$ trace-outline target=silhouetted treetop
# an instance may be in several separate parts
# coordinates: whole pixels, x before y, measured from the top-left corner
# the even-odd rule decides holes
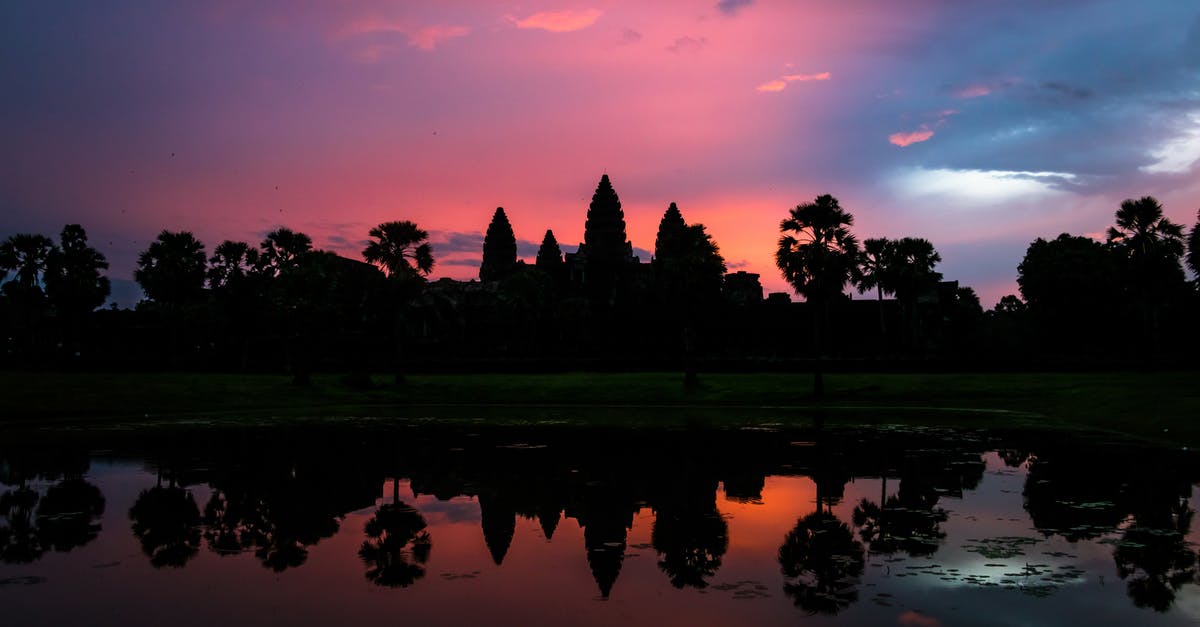
[[[808,300],[826,298],[841,292],[850,278],[858,258],[858,242],[848,228],[853,225],[853,217],[841,208],[836,198],[828,194],[816,198],[814,202],[798,205],[790,210],[789,217],[781,222],[780,229],[783,233],[776,252],[776,262],[786,280]]]
[[[299,265],[304,257],[313,250],[311,238],[306,234],[286,228],[279,228],[269,233],[260,245],[261,251],[260,257],[263,265],[269,275],[275,276],[294,268]]]
[[[0,268],[16,273],[13,281],[5,284],[5,291],[10,293],[17,288],[30,293],[41,291],[40,284],[46,269],[47,260],[54,247],[53,242],[45,236],[38,234],[14,234],[0,244]]]
[[[912,300],[925,291],[933,288],[942,278],[941,273],[936,271],[935,267],[942,259],[929,241],[923,238],[905,237],[891,243],[890,266],[882,276],[900,300]]]
[[[260,255],[258,250],[250,247],[248,243],[226,240],[216,247],[209,261],[207,276],[210,288],[216,290],[234,286],[245,280],[248,276],[258,270],[260,263]]]
[[[379,267],[393,278],[418,278],[429,274],[435,265],[431,247],[428,241],[428,233],[410,221],[391,221],[382,223],[369,231],[369,237],[374,238],[363,251],[363,256],[366,261]]]
[[[1187,244],[1186,264],[1191,271],[1196,279],[1200,282],[1200,209],[1197,212],[1197,222],[1193,227],[1188,237]]]
[[[85,230],[79,224],[67,224],[60,234],[60,246],[47,254],[45,280],[46,293],[52,304],[62,313],[85,314],[102,305],[110,291],[110,280],[100,272],[109,266],[104,256],[89,245]]]
[[[537,268],[549,272],[553,272],[562,266],[563,260],[561,249],[552,231],[548,229],[541,244],[537,253],[535,264]]]
[[[514,231],[502,207],[497,207],[485,235],[479,276],[482,281],[495,281],[506,277],[511,273],[517,262],[517,249]]]
[[[172,232],[164,229],[139,257],[134,276],[148,298],[165,305],[180,306],[199,299],[203,291],[206,270],[205,266],[206,258],[204,245],[188,231]]]

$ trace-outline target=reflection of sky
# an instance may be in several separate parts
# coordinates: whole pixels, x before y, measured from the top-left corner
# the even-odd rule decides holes
[[[958,498],[942,498],[938,504],[950,513],[942,528],[947,535],[934,556],[885,562],[881,555],[869,555],[857,602],[832,620],[805,616],[783,593],[777,555],[780,543],[798,519],[815,510],[813,481],[806,477],[767,477],[759,503],[737,503],[716,494],[717,507],[728,523],[729,548],[707,591],[675,590],[659,569],[652,543],[653,512],[644,506],[634,515],[624,562],[610,599],[600,603],[584,549],[583,530],[574,519],[563,519],[548,542],[536,520],[516,518],[514,538],[501,566],[493,564],[480,529],[478,499],[457,497],[442,502],[427,494],[414,498],[408,481],[400,480],[401,499],[417,508],[428,523],[433,546],[426,576],[410,588],[391,590],[369,584],[357,554],[371,509],[346,514],[338,534],[311,547],[306,565],[276,574],[262,567],[252,553],[220,557],[205,548],[183,569],[151,569],[131,533],[127,513],[139,491],[154,485],[156,478],[139,463],[94,461],[88,476],[108,499],[99,539],[69,553],[50,553],[31,565],[0,565],[0,580],[29,576],[45,577],[47,582],[30,586],[0,585],[0,607],[19,624],[223,624],[227,622],[305,624],[369,624],[402,610],[405,620],[416,624],[737,624],[792,625],[798,622],[900,626],[1076,624],[1103,625],[1187,625],[1200,618],[1200,585],[1185,585],[1171,611],[1163,615],[1133,607],[1114,568],[1111,545],[1046,538],[1034,529],[1023,509],[1024,469],[1007,469],[995,454],[987,455],[987,470],[978,488]],[[1028,564],[1045,564],[1050,571],[1070,563],[1086,573],[1060,586],[1045,598],[962,582],[963,575],[990,575],[993,581]],[[969,539],[1021,536],[1038,540],[1020,556],[1004,559],[988,558],[963,550]],[[834,513],[846,522],[859,499],[879,499],[880,480],[862,477],[849,483]],[[911,565],[958,569],[957,581],[945,581]],[[210,491],[206,485],[189,487],[202,509]],[[392,484],[381,480],[377,503],[390,502]],[[891,478],[887,492],[894,495],[900,481]],[[1200,531],[1194,525],[1189,540],[1200,540]],[[1052,557],[1046,552],[1063,552],[1074,557]],[[1192,496],[1192,508],[1200,507],[1200,497]]]
[[[587,200],[601,172],[608,171],[622,197],[633,245],[650,249],[662,210],[676,200],[687,219],[706,224],[732,266],[760,273],[768,290],[785,289],[771,260],[779,220],[790,206],[832,192],[855,217],[859,236],[926,236],[943,252],[945,276],[975,285],[987,305],[1014,288],[1015,267],[1033,237],[1104,232],[1122,198],[1154,194],[1177,222],[1194,221],[1200,151],[1200,11],[1192,2],[884,1],[625,1],[500,3],[463,0],[433,3],[301,0],[185,3],[9,2],[0,7],[0,138],[0,235],[21,231],[57,232],[65,222],[81,222],[113,264],[112,278],[128,282],[136,254],[159,229],[193,229],[211,248],[225,238],[254,240],[281,223],[312,234],[317,244],[356,257],[372,224],[410,218],[433,232],[438,276],[473,277],[479,237],[496,206],[505,206],[527,257],[549,227],[565,247],[581,241]]]

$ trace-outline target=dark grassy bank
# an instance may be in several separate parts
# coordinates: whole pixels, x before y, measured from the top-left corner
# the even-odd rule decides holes
[[[703,376],[701,390],[685,392],[676,373],[512,375],[413,375],[404,388],[390,387],[381,376],[372,390],[352,389],[332,375],[316,377],[311,388],[296,388],[284,376],[200,374],[82,374],[6,372],[0,378],[0,422],[15,425],[197,420],[252,422],[306,418],[383,417],[535,423],[540,421],[633,426],[670,426],[676,424],[806,424],[818,419],[847,424],[882,422],[990,427],[1025,426],[1103,430],[1190,446],[1200,445],[1200,372],[1127,373],[933,374],[843,374],[828,376],[826,398],[818,402],[810,396],[811,378],[803,374],[712,374]]]

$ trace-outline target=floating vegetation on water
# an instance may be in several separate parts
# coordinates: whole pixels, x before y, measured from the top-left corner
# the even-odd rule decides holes
[[[1025,555],[1025,547],[1037,544],[1042,541],[1036,538],[1021,536],[1000,536],[1002,537],[986,538],[981,540],[973,539],[967,539],[968,544],[961,545],[963,549],[968,552],[976,553],[987,559],[1007,559]]]
[[[772,595],[768,593],[769,588],[761,582],[756,580],[741,580],[733,583],[721,583],[712,585],[709,589],[725,592],[732,592],[732,598],[746,600],[758,598],[770,598]]]

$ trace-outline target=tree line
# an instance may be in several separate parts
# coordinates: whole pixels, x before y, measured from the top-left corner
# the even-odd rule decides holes
[[[718,246],[702,224],[687,223],[675,202],[663,212],[650,262],[638,260],[628,239],[619,198],[605,174],[592,197],[579,249],[565,254],[549,229],[531,265],[518,258],[515,232],[504,208],[497,208],[484,236],[478,281],[428,280],[436,262],[428,233],[411,221],[384,222],[371,229],[359,261],[314,248],[310,236],[284,227],[273,230],[258,243],[225,240],[210,251],[191,232],[163,230],[138,256],[134,277],[146,296],[134,310],[97,309],[109,296],[108,264],[78,224],[64,227],[57,242],[39,234],[15,234],[0,242],[0,323],[5,324],[3,363],[11,367],[160,367],[289,372],[302,384],[314,369],[344,371],[351,384],[368,385],[370,372],[388,368],[401,383],[407,368],[450,368],[467,363],[483,369],[518,362],[529,367],[679,368],[693,386],[700,366],[759,368],[802,364],[814,370],[814,391],[821,394],[823,370],[866,360],[872,364],[952,360],[995,360],[1027,364],[1040,359],[1087,361],[1099,357],[1121,364],[1179,359],[1191,352],[1198,304],[1196,281],[1187,281],[1182,265],[1197,272],[1200,218],[1189,234],[1166,217],[1154,197],[1123,201],[1104,242],[1071,234],[1032,242],[1016,271],[1020,294],[1004,296],[992,311],[984,312],[973,289],[945,280],[937,268],[942,258],[930,241],[913,237],[856,239],[852,215],[830,194],[792,208],[781,222],[774,260],[803,303],[774,294],[764,300],[757,275],[729,271]],[[875,295],[874,302],[849,299],[849,289]]]

